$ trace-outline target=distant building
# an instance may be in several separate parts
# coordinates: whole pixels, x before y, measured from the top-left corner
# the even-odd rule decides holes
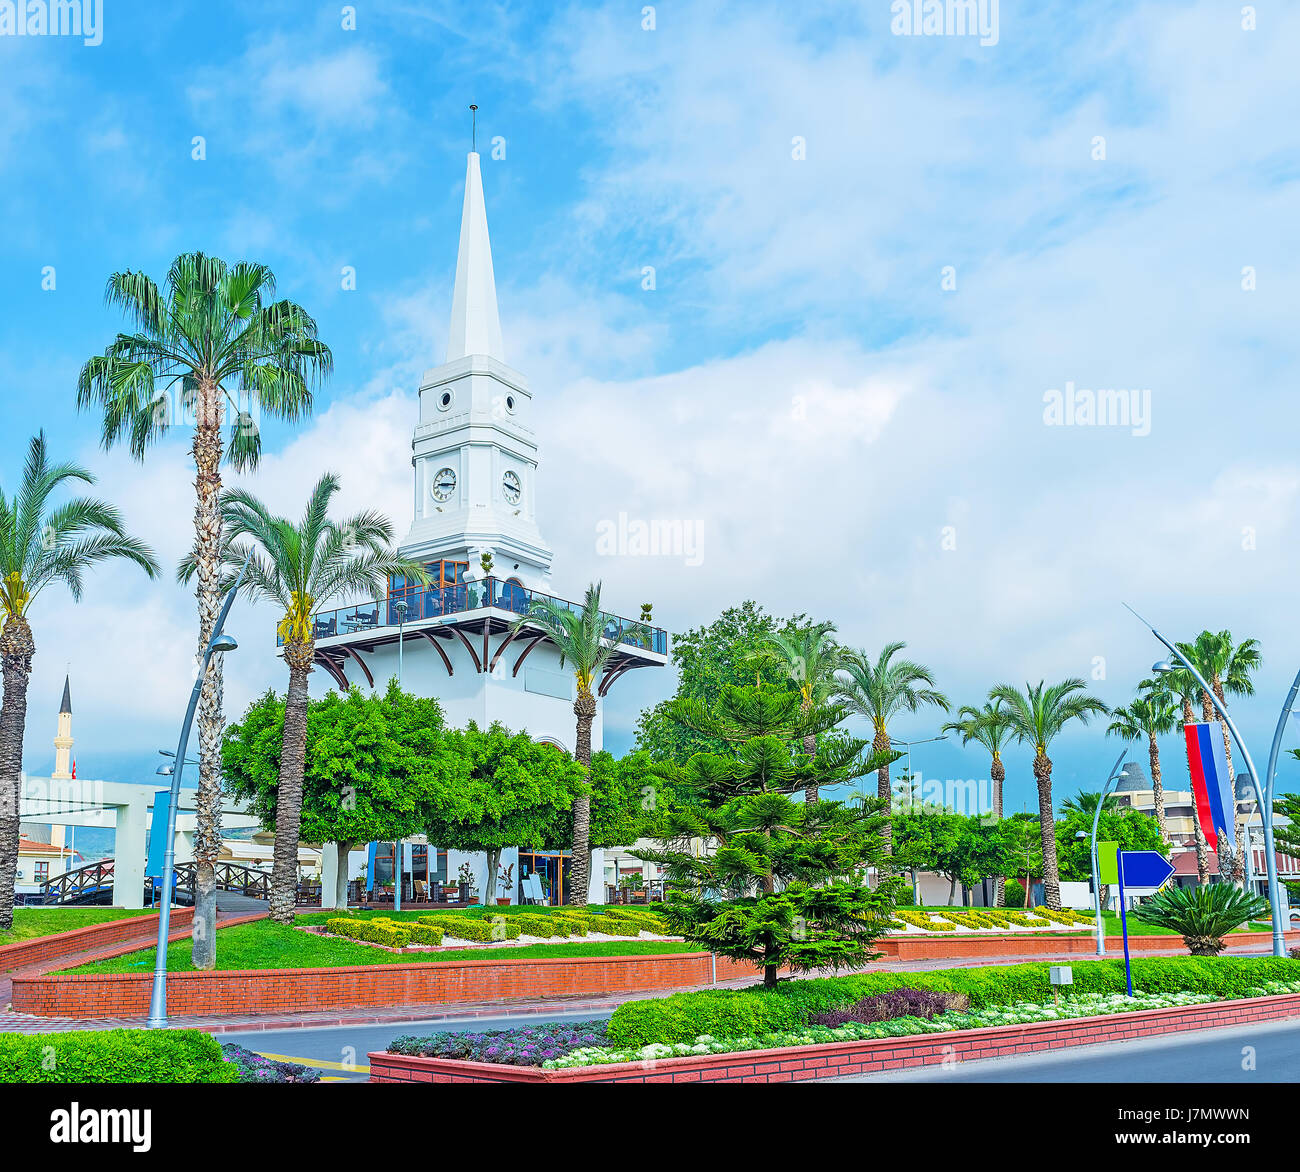
[[[14,890],[17,895],[34,895],[40,892],[44,883],[81,865],[81,855],[71,847],[56,843],[35,840],[20,832],[17,873]],[[62,838],[63,827],[55,827],[56,836]]]

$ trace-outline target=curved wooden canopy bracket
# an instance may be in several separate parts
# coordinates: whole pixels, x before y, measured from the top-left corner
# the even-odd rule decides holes
[[[532,637],[516,661],[512,672],[512,676],[517,676],[519,672],[524,660],[533,649],[548,637],[544,634],[540,634]]]
[[[605,675],[598,689],[598,696],[604,697],[615,682],[634,665],[631,660],[629,660]]]
[[[420,629],[417,633],[425,638],[437,652],[441,658],[447,670],[449,677],[454,674],[454,668],[449,658],[436,637],[428,631],[424,629]]]
[[[370,687],[374,689],[374,678],[368,666],[357,652],[351,646],[343,645],[342,650],[346,652],[356,663],[360,665],[366,677]]]
[[[469,653],[474,664],[475,672],[481,672],[483,669],[477,653],[474,647],[459,628],[454,631]]]
[[[511,629],[506,635],[495,653],[492,657],[488,669],[489,673],[495,671],[499,661],[518,633],[518,629]]]
[[[326,654],[318,651],[314,657],[314,663],[318,664],[326,670],[342,691],[346,691],[349,687],[344,668]]]

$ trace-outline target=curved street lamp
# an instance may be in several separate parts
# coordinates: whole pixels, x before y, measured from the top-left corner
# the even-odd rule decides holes
[[[1273,788],[1277,759],[1284,730],[1300,689],[1300,674],[1298,672],[1282,709],[1271,747],[1267,774],[1263,780],[1260,805],[1263,824],[1265,857],[1271,915],[1274,957],[1286,957],[1273,831]],[[1189,672],[1222,718],[1239,748],[1248,772],[1256,780],[1259,776],[1244,740],[1227,710],[1198,670],[1178,648],[1166,639],[1130,607],[1126,606]],[[1152,665],[1152,672],[1163,674],[1173,670],[1173,664],[1166,658]]]
[[[238,645],[234,637],[223,633],[224,624],[232,607],[252,555],[251,553],[234,585],[228,591],[202,656],[179,738],[173,766],[161,766],[158,772],[171,768],[171,800],[169,804],[163,863],[157,945],[149,1015],[147,1028],[167,1028],[166,998],[167,952],[174,878],[174,840],[181,779],[187,759],[185,755],[189,736],[210,661],[214,654],[235,650]]]

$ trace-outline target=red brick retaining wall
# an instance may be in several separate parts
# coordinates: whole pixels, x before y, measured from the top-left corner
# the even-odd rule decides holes
[[[878,940],[875,946],[887,960],[972,959],[991,957],[1082,955],[1095,955],[1096,939],[1094,935],[1032,935],[1028,934],[984,935],[972,933],[938,935],[893,934]],[[1129,938],[1130,951],[1135,954],[1174,950],[1185,951],[1180,937],[1167,935],[1135,936]],[[1272,939],[1269,932],[1234,932],[1225,937],[1228,948],[1242,948],[1257,945],[1261,951],[1269,951]],[[1106,936],[1107,956],[1122,956],[1123,942],[1121,936]],[[1292,943],[1300,941],[1300,932],[1288,932],[1285,938]]]
[[[706,985],[712,978],[708,952],[610,957],[476,959],[435,963],[400,963],[342,968],[170,973],[168,980],[168,1010],[175,1016],[276,1013],[430,1003],[437,1004],[498,999],[627,992]],[[138,1016],[148,1011],[151,973],[52,975],[13,978],[12,1003],[14,1011],[41,1016],[81,1018]],[[718,981],[755,977],[755,968],[718,957]]]
[[[894,1038],[556,1070],[404,1056],[382,1052],[369,1054],[370,1082],[476,1083],[747,1082],[793,1082],[1060,1049],[1066,1047],[1295,1017],[1300,1016],[1300,995],[1293,994],[1166,1009],[1149,1010],[1061,1022],[1042,1022],[903,1038]]]
[[[24,940],[0,947],[0,972],[31,966],[94,950],[103,949],[119,943],[146,942],[155,938],[158,930],[157,917],[155,913],[106,922],[53,935]],[[194,908],[173,908],[171,912],[171,928],[190,926]]]

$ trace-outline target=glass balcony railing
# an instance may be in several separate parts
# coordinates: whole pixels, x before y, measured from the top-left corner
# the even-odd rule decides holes
[[[528,613],[534,600],[545,599],[574,613],[581,612],[581,604],[527,589],[516,582],[489,577],[479,581],[438,587],[410,588],[394,592],[384,599],[320,612],[314,615],[314,637],[319,639],[398,626],[401,620],[408,624],[488,608],[507,611],[520,616]],[[628,645],[667,655],[667,633],[664,629],[602,612],[606,637]],[[406,605],[404,620],[398,609],[400,602]],[[277,646],[284,640],[277,637]]]

